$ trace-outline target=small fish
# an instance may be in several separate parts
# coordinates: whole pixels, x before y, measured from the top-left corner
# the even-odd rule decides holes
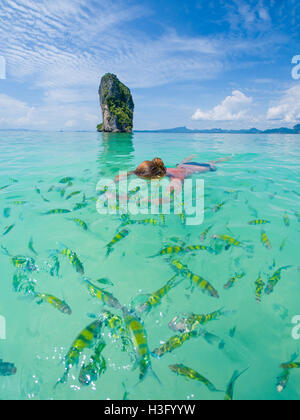
[[[137,224],[144,225],[148,225],[148,224],[152,225],[157,226],[159,225],[159,221],[157,219],[152,218],[143,220],[137,222]]]
[[[284,370],[284,372],[277,377],[277,386],[276,386],[278,393],[282,393],[286,388],[288,384],[290,377],[290,370]]]
[[[64,209],[54,209],[49,211],[45,213],[43,214],[45,215],[51,215],[66,214],[71,212],[70,210]]]
[[[104,278],[97,280],[98,283],[106,285],[114,286],[113,282],[111,280]]]
[[[227,202],[223,202],[219,204],[213,208],[213,212],[216,213],[220,211],[224,206],[226,203]]]
[[[58,182],[61,184],[68,184],[74,180],[74,178],[70,177],[66,177],[62,179]]]
[[[89,349],[93,347],[94,342],[99,338],[103,327],[103,321],[97,320],[91,324],[84,329],[77,337],[73,343],[69,351],[66,355],[64,359],[65,367],[65,372],[62,378],[59,379],[56,386],[60,383],[66,383],[67,378],[70,371],[72,367],[79,364],[79,360],[82,353],[85,349]]]
[[[255,282],[256,290],[256,301],[259,303],[261,303],[262,295],[263,292],[266,284],[263,281],[260,275],[259,277]]]
[[[289,217],[287,213],[286,212],[283,218],[285,226],[288,227],[290,226],[290,221]]]
[[[272,248],[271,242],[270,241],[265,231],[262,231],[261,234],[261,239],[262,243],[267,249],[271,250]]]
[[[171,263],[172,267],[173,268],[181,275],[189,279],[193,285],[195,285],[200,288],[203,292],[208,294],[210,296],[215,298],[219,298],[219,294],[218,293],[210,283],[201,277],[196,275],[189,270],[187,266],[184,266],[181,262],[177,260],[173,260]]]
[[[190,314],[184,314],[182,318],[177,317],[173,319],[169,325],[170,328],[175,331],[186,332],[193,331],[201,325],[202,326],[212,321],[217,320],[228,313],[221,309],[216,311],[209,314],[205,314],[197,315],[192,313]]]
[[[210,226],[202,233],[200,237],[200,241],[203,242],[206,240],[208,234],[211,230],[213,226],[212,225]]]
[[[105,256],[109,256],[113,250],[113,247],[119,242],[124,239],[128,236],[130,232],[127,230],[123,230],[119,232],[106,247],[107,249],[107,255]]]
[[[210,253],[211,254],[215,254],[215,250],[212,248],[207,246],[201,245],[192,245],[187,247],[183,250],[186,252],[191,252],[193,253],[197,251],[206,251]]]
[[[31,238],[28,245],[29,250],[35,255],[38,255],[33,246],[33,238]]]
[[[180,283],[174,281],[177,277],[177,275],[167,282],[167,284],[157,291],[151,295],[147,295],[149,296],[145,303],[141,304],[137,309],[138,314],[139,313],[146,313],[148,314],[151,310],[159,305],[160,305],[162,298],[166,296],[170,291]]]
[[[59,275],[60,264],[59,259],[57,255],[53,254],[51,257],[52,263],[48,265],[50,270],[49,272],[52,277],[54,277],[54,276],[58,277]]]
[[[251,221],[247,224],[256,226],[259,225],[263,225],[270,224],[271,222],[267,220],[260,219],[256,219],[256,220]]]
[[[240,242],[234,238],[228,235],[215,235],[214,234],[213,239],[217,239],[222,241],[226,243],[227,245],[227,249],[228,249],[232,246],[236,247],[240,247],[242,246],[241,242]]]
[[[67,248],[64,248],[60,253],[68,258],[69,262],[75,269],[77,273],[84,275],[84,269],[83,265],[79,259],[76,253],[71,250]]]
[[[12,224],[14,225],[7,226],[4,231],[3,234],[3,236],[6,236],[15,226],[15,224]]]
[[[230,338],[234,338],[237,330],[237,327],[232,328],[229,332],[229,336]]]
[[[23,205],[27,204],[27,202],[25,201],[18,200],[20,201],[13,201],[12,204],[15,205]]]
[[[289,239],[287,238],[283,240],[280,246],[279,250],[282,251],[283,251],[284,247],[285,248],[287,240]]]
[[[291,362],[293,363],[289,363],[285,364],[285,363],[281,365],[281,368],[285,370],[300,369],[300,363],[298,362]]]
[[[193,331],[183,333],[179,335],[176,335],[172,337],[159,347],[157,348],[152,352],[153,356],[159,359],[163,357],[165,354],[170,353],[179,348],[187,341],[192,340],[190,339],[198,337],[201,335],[197,330],[193,330]]]
[[[84,230],[87,231],[88,229],[88,225],[82,220],[78,218],[75,218],[71,220],[74,222]]]
[[[292,266],[287,266],[279,269],[270,277],[266,288],[265,290],[265,294],[269,295],[273,293],[274,289],[281,279],[281,274],[283,270],[286,270]]]
[[[35,295],[35,284],[32,280],[28,278],[29,277],[19,270],[14,274],[13,279],[13,288],[14,292],[22,295],[27,297],[28,296],[34,297]]]
[[[247,367],[247,369],[241,372],[235,371],[227,387],[225,397],[225,401],[233,401],[233,397],[235,384],[238,379],[249,369]]]
[[[0,187],[0,191],[2,191],[9,187],[11,185],[8,185]]]
[[[105,325],[110,331],[111,332],[114,339],[119,339],[122,341],[122,345],[123,345],[122,351],[125,352],[130,348],[131,344],[132,344],[127,331],[126,327],[122,318],[108,311],[105,311],[101,313],[100,318],[104,321]]]
[[[89,386],[92,382],[96,382],[102,374],[104,374],[107,368],[105,359],[101,355],[106,345],[104,341],[100,341],[100,343],[96,346],[95,353],[92,355],[88,364],[84,364],[80,370],[79,379],[80,384],[84,386]]]
[[[5,208],[3,212],[3,214],[5,218],[9,218],[11,214],[11,208]]]
[[[38,302],[40,305],[43,301],[48,303],[57,309],[64,314],[71,315],[72,315],[72,311],[71,309],[66,302],[62,301],[54,296],[47,294],[40,293],[36,293],[35,296],[38,300]]]
[[[41,197],[44,202],[49,203],[50,203],[50,200],[46,199],[41,193]]]
[[[297,217],[299,223],[300,221],[300,212],[295,212],[295,216]]]
[[[244,273],[240,274],[239,274],[234,277],[233,277],[224,285],[224,289],[229,289],[233,287],[238,280],[244,278],[246,274]]]
[[[35,190],[38,195],[42,194],[41,193],[41,190],[37,187],[35,187]]]
[[[73,197],[82,193],[79,191],[75,191],[71,193],[66,197],[66,200],[69,200]]]
[[[277,378],[277,390],[280,394],[281,393],[285,390],[288,384],[290,377],[291,370],[298,367],[296,362],[295,364],[295,360],[299,357],[297,353],[293,355],[292,355],[290,361],[281,365],[281,368],[285,370]],[[295,365],[296,367],[293,366]]]
[[[202,383],[212,392],[222,392],[218,390],[217,390],[215,386],[207,379],[194,370],[185,366],[182,364],[178,364],[174,365],[170,365],[169,367],[172,371],[178,375],[182,376],[189,379],[198,381]]]
[[[84,280],[87,285],[88,290],[91,295],[91,296],[96,297],[103,303],[109,306],[120,310],[122,307],[118,300],[110,293],[92,284],[88,279],[84,279]]]
[[[11,178],[9,179],[11,183],[18,183],[19,181],[17,179]]]
[[[16,374],[17,372],[17,370],[14,364],[4,362],[1,358],[0,360],[0,376],[5,377],[12,376]]]
[[[159,380],[152,370],[152,367],[148,343],[147,334],[143,325],[140,320],[136,317],[127,309],[123,307],[123,313],[124,321],[134,349],[135,353],[136,361],[136,365],[139,366],[140,373],[139,377],[140,381],[144,380],[149,370],[150,370],[159,382]]]
[[[37,265],[36,267],[34,259],[27,257],[20,256],[16,256],[11,258],[11,261],[14,267],[23,269],[23,270],[27,271],[32,272],[37,270]]]
[[[73,211],[77,211],[87,207],[88,205],[88,203],[84,202],[80,203],[77,203],[74,207]]]
[[[169,247],[164,248],[157,254],[149,258],[152,258],[160,256],[172,255],[182,253],[186,250],[185,249],[179,246],[167,246]]]

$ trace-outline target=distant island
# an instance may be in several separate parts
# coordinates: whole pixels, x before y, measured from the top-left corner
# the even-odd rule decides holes
[[[199,133],[204,134],[300,134],[300,123],[292,128],[286,128],[284,127],[276,129],[259,130],[255,128],[247,129],[235,130],[213,129],[209,129],[205,130],[205,129],[200,130],[194,129],[189,129],[186,127],[179,127],[170,129],[152,130],[135,130],[136,133],[162,133],[195,134]]]

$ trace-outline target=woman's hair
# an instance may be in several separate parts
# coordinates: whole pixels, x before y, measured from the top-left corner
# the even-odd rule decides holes
[[[139,165],[137,169],[133,172],[136,176],[147,179],[157,179],[166,176],[167,170],[162,159],[158,158],[156,158],[151,161],[145,161]]]

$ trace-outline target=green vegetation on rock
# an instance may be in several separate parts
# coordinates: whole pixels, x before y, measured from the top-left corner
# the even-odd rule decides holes
[[[130,90],[122,83],[119,80],[114,74],[107,74],[102,78],[99,91],[101,104],[103,115],[103,126],[97,131],[114,132],[132,132],[133,126],[134,104]]]

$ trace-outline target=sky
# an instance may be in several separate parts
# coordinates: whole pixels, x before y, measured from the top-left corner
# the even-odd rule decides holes
[[[42,130],[95,130],[96,125],[102,121],[98,92],[101,77],[108,72],[116,74],[132,91],[135,104],[135,129],[155,129],[185,126],[192,128],[267,128],[284,126],[291,127],[300,122],[300,56],[300,4],[299,0],[72,0],[0,0],[0,129],[19,128]]]

